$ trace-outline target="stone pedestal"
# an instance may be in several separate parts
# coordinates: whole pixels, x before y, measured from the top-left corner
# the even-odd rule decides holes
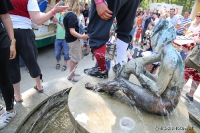
[[[134,133],[153,133],[157,132],[162,133],[170,132],[177,133],[183,133],[187,130],[184,129],[187,128],[189,119],[188,112],[184,104],[180,101],[176,109],[168,116],[163,117],[146,112],[132,105],[128,99],[123,93],[119,91],[112,97],[106,94],[85,89],[85,83],[89,81],[94,83],[103,81],[95,78],[90,78],[87,76],[80,81],[74,85],[70,92],[68,101],[69,101],[70,119],[78,133],[120,133],[120,129],[119,120],[123,117],[129,117],[133,119],[136,124],[134,129]]]

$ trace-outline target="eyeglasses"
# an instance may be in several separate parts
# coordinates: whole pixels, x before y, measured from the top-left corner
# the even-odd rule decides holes
[[[196,17],[200,17],[200,15],[196,15]]]

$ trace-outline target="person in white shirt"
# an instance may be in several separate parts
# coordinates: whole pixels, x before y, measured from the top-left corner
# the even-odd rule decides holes
[[[177,31],[181,26],[181,17],[179,17],[179,16],[175,14],[175,10],[176,9],[172,8],[170,10],[170,15],[167,19],[175,28]]]
[[[191,22],[184,25],[184,29],[186,30],[186,27],[189,26],[189,27],[186,33],[186,36],[193,37],[197,35],[199,33],[200,29],[200,12],[196,15],[196,19],[195,17],[194,21]]]
[[[9,75],[12,83],[14,87],[15,99],[16,102],[23,102],[20,91],[20,84],[21,78],[19,66],[19,54],[20,54],[24,61],[29,71],[32,78],[34,78],[36,84],[34,87],[37,91],[41,93],[43,92],[43,88],[41,84],[40,80],[42,77],[40,68],[37,62],[37,49],[35,41],[35,35],[32,29],[31,25],[31,21],[39,25],[42,24],[48,20],[58,12],[61,12],[68,9],[67,8],[66,6],[60,6],[60,2],[55,5],[53,9],[46,13],[41,13],[38,5],[37,0],[10,0],[14,7],[14,10],[9,11],[12,22],[13,22],[14,34],[16,41],[16,46],[17,54],[15,59],[11,60],[10,59]]]
[[[155,25],[159,22],[160,18],[159,19],[160,15],[159,13],[155,13],[153,14],[154,20],[154,25]]]

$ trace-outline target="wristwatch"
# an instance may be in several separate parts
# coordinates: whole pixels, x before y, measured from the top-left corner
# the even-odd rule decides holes
[[[16,39],[12,39],[9,41],[16,43]]]

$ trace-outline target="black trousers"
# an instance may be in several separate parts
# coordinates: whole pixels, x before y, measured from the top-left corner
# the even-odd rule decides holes
[[[35,40],[35,36],[34,32],[30,29],[14,29],[14,33],[16,41],[16,48],[17,54],[15,59],[14,59],[9,62],[9,75],[11,79],[12,84],[16,84],[16,83],[20,82],[21,78],[19,63],[19,54],[20,54],[23,60],[27,67],[32,78],[36,78],[36,77],[40,76],[41,72],[40,68],[37,62],[37,55],[38,53]]]
[[[9,111],[7,110],[12,110],[14,105],[14,89],[9,77],[9,61],[10,51],[10,47],[7,48],[1,49],[0,50],[0,86],[2,93],[6,106],[6,110]]]
[[[110,9],[113,13],[113,14],[112,18],[106,21],[100,18],[100,17],[97,13],[96,8],[96,4],[95,6],[94,0],[92,0],[91,3],[91,9],[89,17],[90,20],[87,31],[90,39],[89,42],[91,49],[94,50],[99,48],[105,44],[109,39],[109,32],[114,19],[115,19],[116,16],[117,22],[117,31],[116,29],[117,36],[119,39],[127,43],[129,43],[132,39],[132,35],[131,37],[130,32],[132,29],[134,21],[137,8],[141,1],[142,0],[107,0],[109,11]]]

